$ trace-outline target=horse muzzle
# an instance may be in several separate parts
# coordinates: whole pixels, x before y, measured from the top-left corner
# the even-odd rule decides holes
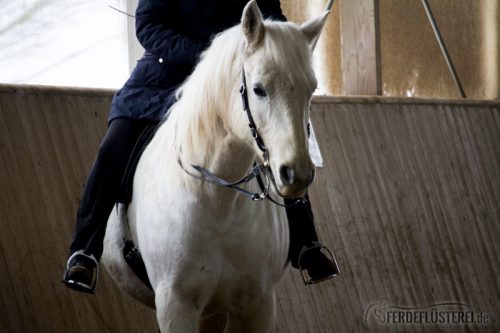
[[[304,195],[309,185],[313,182],[315,174],[315,169],[311,162],[311,165],[305,168],[294,168],[286,165],[282,165],[279,169],[279,175],[277,183],[276,181],[277,190],[282,197],[289,198],[293,198],[300,197]]]

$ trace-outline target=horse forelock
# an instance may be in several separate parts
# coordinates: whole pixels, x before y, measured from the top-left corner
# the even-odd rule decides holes
[[[271,22],[267,22],[266,27],[266,37],[264,40],[264,47],[266,55],[270,60],[271,64],[279,71],[283,72],[292,79],[297,84],[316,84],[312,64],[312,51],[305,37],[297,25],[293,23]]]

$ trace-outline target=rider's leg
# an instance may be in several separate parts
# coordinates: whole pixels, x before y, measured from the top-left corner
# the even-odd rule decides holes
[[[97,278],[97,263],[102,255],[104,238],[107,220],[116,201],[121,181],[128,162],[137,140],[145,128],[157,123],[146,120],[138,120],[126,118],[119,118],[112,121],[101,144],[98,154],[88,177],[77,214],[77,220],[72,243],[70,247],[70,258],[67,265],[64,281],[68,286],[78,290],[92,292]]]
[[[289,205],[286,210],[289,223],[290,235],[290,245],[289,256],[293,267],[307,270],[310,278],[310,282],[314,283],[326,280],[338,274],[338,268],[334,260],[324,254],[318,246],[319,242],[314,223],[314,218],[310,202],[308,196],[306,201],[293,205],[294,200],[285,199],[285,203]]]

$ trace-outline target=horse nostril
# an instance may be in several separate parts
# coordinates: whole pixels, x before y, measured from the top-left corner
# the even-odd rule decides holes
[[[280,169],[280,177],[284,185],[292,185],[294,182],[294,170],[286,166],[282,166]]]

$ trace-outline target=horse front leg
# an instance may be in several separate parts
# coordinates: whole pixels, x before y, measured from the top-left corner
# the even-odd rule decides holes
[[[254,300],[238,312],[230,312],[228,318],[228,322],[224,333],[269,333],[274,331],[276,313],[274,292],[270,292],[269,295],[262,296]]]
[[[199,324],[204,305],[199,302],[200,296],[193,293],[179,291],[176,288],[159,286],[155,290],[155,299],[157,320],[161,333],[198,333],[199,329]]]

